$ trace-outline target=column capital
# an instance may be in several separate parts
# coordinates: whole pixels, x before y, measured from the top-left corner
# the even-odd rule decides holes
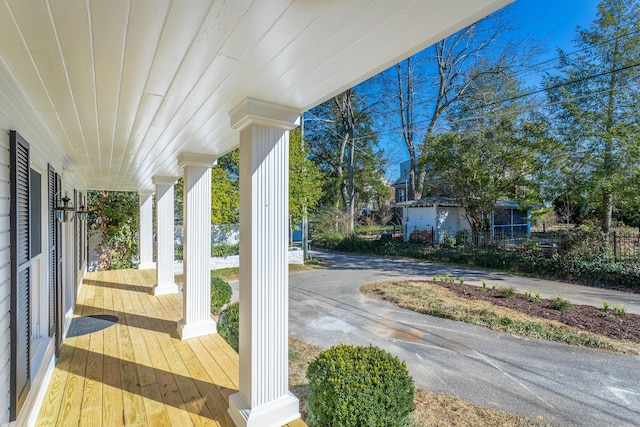
[[[239,131],[248,126],[253,125],[257,125],[282,129],[287,130],[291,130],[298,126],[297,122],[300,112],[298,109],[276,104],[266,102],[250,98],[247,98],[231,110],[229,114],[232,128]]]
[[[175,185],[178,179],[178,177],[172,176],[153,176],[152,179],[153,184],[158,185]]]
[[[153,195],[155,191],[154,190],[144,189],[139,189],[138,191],[138,195],[143,197],[147,197]]]
[[[186,166],[205,167],[211,167],[215,165],[217,161],[217,157],[212,155],[203,154],[195,153],[182,152],[177,157],[179,165],[182,169]]]

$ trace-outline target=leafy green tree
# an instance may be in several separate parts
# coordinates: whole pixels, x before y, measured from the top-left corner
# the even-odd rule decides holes
[[[308,152],[305,148],[301,136],[301,128],[297,128],[290,132],[289,173],[289,214],[291,221],[296,223],[302,219],[308,212],[315,210],[322,195],[322,177],[318,168],[313,162],[308,159]]]
[[[559,50],[560,59],[559,74],[548,77],[545,82],[551,111],[554,116],[556,129],[566,146],[568,171],[574,179],[579,179],[581,192],[591,196],[600,213],[602,229],[606,236],[610,232],[615,201],[635,198],[638,192],[637,184],[640,173],[640,127],[637,114],[640,97],[638,87],[640,59],[640,4],[637,0],[603,0],[598,7],[597,17],[587,30],[578,28],[575,43],[581,49],[573,55]]]
[[[239,217],[239,188],[238,177],[239,151],[236,149],[219,158],[215,166],[212,167],[211,182],[211,220],[213,224],[237,224]],[[176,184],[175,189],[175,217],[181,224],[183,219],[183,205],[184,187],[183,178],[180,178]]]
[[[520,96],[525,90],[518,79],[508,74],[495,73],[478,76],[466,90],[465,103],[451,107],[450,116],[452,132],[428,137],[424,144],[422,156],[426,188],[431,183],[446,183],[451,189],[451,194],[464,208],[474,235],[488,232],[490,228],[489,219],[497,201],[501,199],[515,200],[524,205],[542,202],[540,183],[547,182],[546,172],[555,170],[559,146],[556,140],[551,138],[548,124],[541,116],[529,112],[532,101]]]
[[[128,268],[133,267],[133,260],[139,256],[139,239],[136,235],[139,231],[139,195],[134,192],[110,191],[98,191],[92,190],[87,192],[87,203],[89,214],[88,220],[92,230],[99,230],[102,234],[102,241],[97,249],[98,255],[97,266],[99,270]]]
[[[223,156],[218,159],[218,163],[212,167],[211,186],[212,184],[211,207],[211,222],[214,224],[237,224],[239,220],[239,182],[238,178],[239,150],[236,149]]]
[[[503,199],[517,200],[524,204],[534,201],[537,193],[534,177],[541,166],[537,157],[538,148],[536,138],[526,136],[532,129],[526,129],[534,124],[524,124],[519,129],[513,121],[504,119],[478,133],[470,134],[451,132],[434,136],[425,146],[423,157],[427,163],[427,180],[442,180],[450,186],[452,195],[464,208],[474,236],[490,231],[489,215],[495,208],[496,201]]]

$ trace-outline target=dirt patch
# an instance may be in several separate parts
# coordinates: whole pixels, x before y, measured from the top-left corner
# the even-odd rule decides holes
[[[534,302],[522,293],[509,298],[505,297],[502,288],[481,290],[475,286],[455,284],[437,281],[428,282],[445,288],[459,296],[467,299],[487,301],[495,305],[508,308],[533,316],[555,321],[592,333],[604,336],[612,339],[640,343],[640,315],[632,314],[618,315],[610,312],[608,316],[603,316],[605,309],[586,305],[572,305],[571,312],[564,312],[551,308],[552,299],[542,299],[538,302]]]

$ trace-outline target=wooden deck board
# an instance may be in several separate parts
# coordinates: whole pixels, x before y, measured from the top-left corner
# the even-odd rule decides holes
[[[117,316],[119,322],[104,329],[75,337],[67,338],[64,342],[37,421],[38,426],[72,425],[111,426],[129,425],[154,426],[205,426],[234,427],[227,411],[229,396],[237,391],[239,366],[238,355],[221,337],[215,334],[184,341],[179,340],[176,322],[182,318],[182,296],[178,294],[154,297],[151,293],[155,278],[155,270],[123,270],[88,273],[78,296],[75,317],[101,314]],[[300,420],[287,424],[291,427],[305,427],[305,423]]]

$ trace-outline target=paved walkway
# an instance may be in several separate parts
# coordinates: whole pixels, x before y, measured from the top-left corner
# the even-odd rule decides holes
[[[480,283],[482,279],[521,290],[538,290],[542,296],[554,296],[559,293],[572,302],[601,304],[603,299],[613,303],[624,303],[629,312],[640,312],[640,295],[610,291],[494,273],[394,259],[320,252],[317,256],[333,263],[330,268],[292,274],[290,278],[290,332],[311,343],[325,347],[343,342],[366,345],[370,343],[384,348],[406,361],[417,386],[436,391],[443,391],[481,405],[543,419],[555,425],[572,426],[597,425],[631,426],[640,424],[640,358],[518,337],[479,327],[418,314],[363,296],[359,291],[360,286],[377,281],[416,278],[429,279],[438,274],[464,277],[467,283]]]

